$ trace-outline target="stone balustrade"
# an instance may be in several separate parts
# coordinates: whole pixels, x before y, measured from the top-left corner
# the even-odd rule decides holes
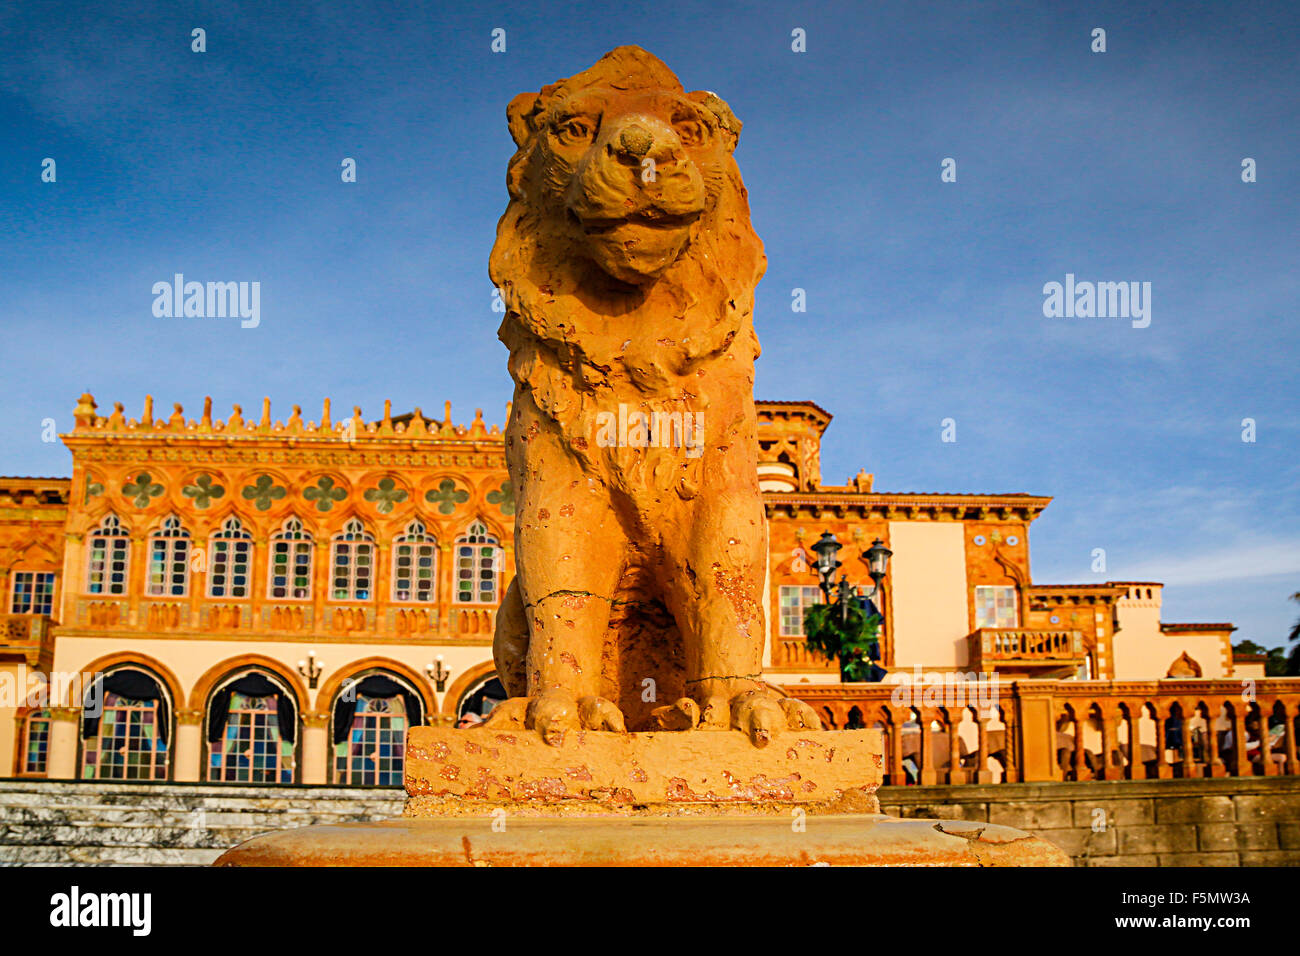
[[[948,674],[945,682],[912,686],[889,684],[792,684],[786,690],[814,707],[828,726],[838,728],[874,727],[883,731],[886,783],[891,785],[1189,778],[1298,775],[1297,739],[1300,734],[1300,678],[1271,678],[1256,680],[1172,679],[1153,681],[995,680],[984,674],[972,681]]]

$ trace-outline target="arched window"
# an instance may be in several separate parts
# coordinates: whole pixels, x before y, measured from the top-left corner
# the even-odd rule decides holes
[[[228,679],[215,690],[210,699],[207,712],[208,763],[207,780],[215,782],[288,784],[294,782],[297,717],[296,702],[283,683],[265,672],[253,670]]]
[[[398,602],[431,602],[436,600],[436,565],[437,545],[435,539],[427,533],[424,523],[417,518],[408,524],[403,534],[397,537],[395,542],[392,599]]]
[[[499,543],[482,522],[475,522],[457,539],[456,548],[457,576],[455,601],[461,603],[497,604],[498,565],[500,552]]]
[[[127,667],[113,671],[88,687],[83,705],[82,735],[83,739],[82,774],[83,779],[114,780],[161,780],[167,777],[167,756],[170,725],[168,700],[159,681],[141,669]]]
[[[272,538],[271,545],[268,596],[273,599],[307,600],[311,598],[312,559],[313,541],[311,534],[304,529],[301,521],[294,516],[286,520],[281,530]]]
[[[358,519],[354,518],[346,522],[341,532],[333,538],[331,552],[331,599],[337,601],[368,601],[373,596],[374,540]]]
[[[174,515],[166,518],[160,527],[150,537],[149,575],[146,587],[150,596],[181,597],[187,595],[189,576],[190,534],[183,527],[179,519]]]
[[[421,698],[409,684],[386,673],[373,673],[363,678],[345,682],[335,700],[333,710],[334,778],[337,783],[376,786],[400,786],[403,780],[405,736],[408,727],[422,724],[423,708]]]
[[[22,738],[21,762],[19,770],[21,775],[45,776],[47,769],[47,762],[49,746],[51,716],[49,709],[36,709],[29,712],[24,718]]]
[[[130,540],[118,517],[110,513],[104,517],[97,529],[91,533],[88,547],[87,594],[122,595],[126,593]]]
[[[223,523],[220,530],[212,536],[210,566],[208,578],[209,597],[217,598],[244,598],[249,597],[252,539],[237,516],[230,516]]]
[[[474,726],[483,721],[497,705],[506,700],[508,695],[496,674],[492,673],[484,677],[463,694],[457,706],[457,727]]]

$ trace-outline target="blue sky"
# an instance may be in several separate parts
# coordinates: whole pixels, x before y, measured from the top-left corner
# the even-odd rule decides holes
[[[7,355],[0,381],[0,473],[58,475],[71,469],[65,448],[40,441],[43,418],[67,430],[77,394],[89,388],[105,409],[118,399],[137,417],[145,393],[196,416],[206,393],[223,416],[233,401],[254,412],[265,394],[281,419],[296,402],[313,418],[327,394],[337,410],[454,406],[457,420],[501,421],[510,390],[486,269],[512,147],[503,114],[510,97],[583,69],[616,44],[637,43],[664,59],[689,88],[716,90],[746,123],[737,154],[770,266],[757,294],[760,398],[811,398],[834,413],[822,460],[830,484],[866,466],[881,491],[1032,492],[1057,498],[1031,532],[1036,581],[1166,580],[1165,619],[1236,621],[1240,637],[1277,645],[1300,609],[1286,598],[1300,587],[1300,416],[1297,407],[1300,187],[1300,8],[1292,3],[1180,3],[1158,11],[1121,3],[610,3],[61,4],[29,2],[0,11],[0,315]],[[193,279],[261,282],[261,326],[242,330],[236,320],[154,318],[151,286],[178,271]],[[1122,319],[1044,319],[1042,286],[1069,273],[1088,280],[1152,282],[1152,325],[1138,330]],[[358,182],[340,182],[342,158],[357,159]],[[1107,29],[1107,53],[1090,52],[1092,28]],[[207,30],[207,53],[190,52],[192,28]],[[58,182],[40,182],[42,158],[56,159]],[[957,183],[939,181],[944,157],[957,160]],[[1242,158],[1256,159],[1258,182],[1241,182]],[[491,53],[491,30],[506,29],[506,53]],[[793,288],[806,289],[807,313],[791,312]],[[793,28],[807,31],[807,53],[791,52]],[[940,441],[942,419],[956,420],[957,442]],[[1106,574],[1089,568],[1096,547],[1107,550]],[[1257,421],[1257,442],[1241,441],[1243,418]]]

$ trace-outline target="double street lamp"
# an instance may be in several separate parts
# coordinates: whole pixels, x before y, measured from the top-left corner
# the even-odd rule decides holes
[[[873,582],[869,589],[861,595],[855,594],[856,588],[849,583],[846,574],[841,574],[837,587],[833,579],[843,563],[836,557],[842,546],[831,532],[825,531],[817,543],[811,546],[817,556],[815,566],[819,579],[819,585],[828,604],[839,604],[842,622],[847,622],[849,604],[856,596],[872,601],[879,593],[881,583],[887,573],[889,560],[893,552],[885,546],[880,538],[876,538],[871,547],[862,554],[869,567],[869,574]]]

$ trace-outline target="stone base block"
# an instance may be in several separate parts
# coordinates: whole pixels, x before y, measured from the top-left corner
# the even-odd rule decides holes
[[[902,820],[877,814],[799,815],[793,812],[785,816],[605,817],[571,818],[485,815],[475,818],[405,819],[366,824],[346,824],[283,830],[254,838],[224,853],[217,866],[659,866],[663,867],[817,865],[891,866],[1069,866],[1068,856],[1048,842],[1009,827],[962,821]]]
[[[826,805],[840,801],[848,791],[870,797],[881,783],[881,736],[879,730],[786,732],[761,749],[738,731],[686,731],[621,734],[606,732],[571,732],[559,746],[550,746],[534,732],[418,727],[409,732],[406,760],[407,816],[450,815],[481,811],[483,804],[511,807],[582,804],[599,808],[701,805],[711,806]],[[877,809],[859,802],[855,809]]]

